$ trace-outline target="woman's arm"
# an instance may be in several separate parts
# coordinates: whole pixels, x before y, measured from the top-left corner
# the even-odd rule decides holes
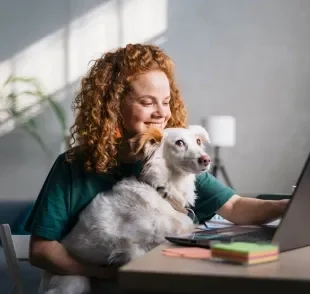
[[[274,220],[282,216],[286,209],[288,204],[288,200],[264,200],[253,198],[234,195],[219,209],[217,213],[226,219],[238,225],[260,225]]]
[[[62,275],[78,275],[90,277],[95,277],[101,279],[109,279],[115,277],[117,273],[117,268],[113,267],[101,267],[83,262],[74,257],[66,250],[62,244],[57,241],[52,241],[33,236],[31,236],[29,251],[30,259],[30,263],[34,266],[55,274]]]

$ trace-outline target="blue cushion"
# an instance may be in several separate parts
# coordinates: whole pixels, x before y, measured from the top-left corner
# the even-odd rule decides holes
[[[13,235],[29,235],[30,233],[26,231],[25,230],[24,228],[30,214],[33,208],[34,204],[35,203],[30,203],[26,208],[20,212],[16,219],[12,224],[11,226],[11,230]]]

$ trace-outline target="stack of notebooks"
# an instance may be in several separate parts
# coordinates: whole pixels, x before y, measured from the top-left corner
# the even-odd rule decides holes
[[[274,261],[278,260],[279,256],[279,247],[274,244],[246,243],[248,242],[233,242],[231,243],[215,243],[211,245],[211,254],[212,258],[220,259],[236,263],[245,264],[256,264]]]

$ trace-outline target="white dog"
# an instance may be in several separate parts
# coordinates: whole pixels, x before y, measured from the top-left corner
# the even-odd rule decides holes
[[[124,179],[115,185],[111,191],[98,194],[86,208],[81,212],[78,222],[67,236],[61,241],[68,251],[90,263],[101,265],[115,264],[122,265],[133,259],[140,257],[153,248],[165,241],[165,236],[179,233],[192,231],[194,227],[193,221],[187,214],[186,208],[195,204],[195,175],[209,169],[210,159],[204,149],[204,143],[210,141],[207,131],[200,126],[191,126],[187,128],[168,128],[162,132],[157,129],[151,128],[131,142],[136,154],[143,154],[145,163],[139,179],[133,177]],[[41,285],[42,293],[73,293],[86,293],[90,291],[89,278],[78,276],[57,276],[44,272]]]

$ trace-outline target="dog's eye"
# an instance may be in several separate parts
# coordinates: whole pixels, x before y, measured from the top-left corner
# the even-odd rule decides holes
[[[196,141],[199,146],[201,145],[201,139],[199,138],[197,138]]]
[[[183,140],[178,140],[174,143],[178,146],[181,147],[185,145],[185,144]]]

